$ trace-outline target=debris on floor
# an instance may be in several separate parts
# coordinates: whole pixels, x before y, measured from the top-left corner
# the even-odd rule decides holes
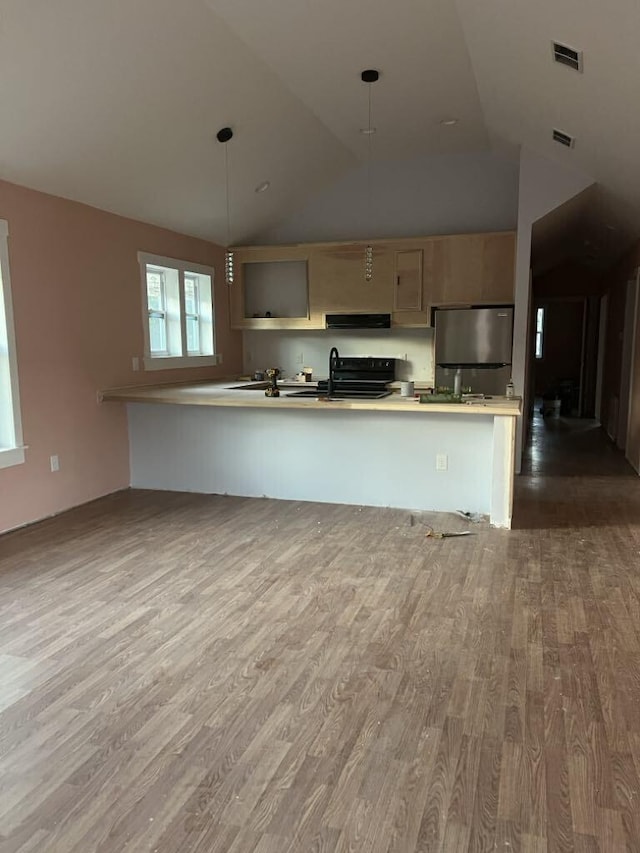
[[[482,514],[475,512],[466,512],[462,510],[456,510],[456,514],[468,521],[472,523],[479,523],[485,519]]]
[[[438,532],[431,529],[426,532],[426,537],[431,538],[439,539],[448,538],[453,538],[471,535],[475,535],[471,531],[453,532]]]

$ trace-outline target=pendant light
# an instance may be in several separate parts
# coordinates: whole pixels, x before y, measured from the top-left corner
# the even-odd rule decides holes
[[[228,126],[220,130],[217,134],[217,140],[224,145],[225,157],[225,177],[226,199],[227,248],[225,254],[225,280],[228,285],[232,285],[234,278],[234,253],[230,249],[231,242],[229,186],[229,172],[227,143],[233,138],[233,131]]]
[[[379,78],[379,72],[374,69],[368,69],[361,72],[361,80],[368,85],[368,124],[367,128],[364,132],[367,136],[368,143],[367,162],[367,200],[369,224],[369,229],[371,226],[371,211],[372,207],[371,198],[371,162],[372,140],[375,130],[372,126],[372,102],[371,87]],[[365,249],[365,258],[364,262],[365,272],[365,281],[370,282],[373,277],[373,251],[372,247],[369,243]]]

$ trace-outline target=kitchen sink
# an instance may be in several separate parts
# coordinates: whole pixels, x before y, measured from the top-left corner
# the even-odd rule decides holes
[[[331,401],[350,400],[365,400],[380,399],[390,395],[392,391],[362,391],[353,390],[349,391],[334,391],[329,398]],[[315,398],[320,396],[327,397],[327,391],[309,390],[304,391],[296,392],[285,394],[289,397],[298,397]]]
[[[259,381],[255,382],[248,382],[240,385],[232,386],[228,386],[225,390],[263,390],[270,386],[271,383],[267,381]]]

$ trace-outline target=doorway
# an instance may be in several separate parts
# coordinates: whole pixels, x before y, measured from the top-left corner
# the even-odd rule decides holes
[[[559,414],[570,417],[583,417],[585,412],[585,365],[588,311],[587,298],[548,298],[534,302],[535,343],[533,349],[534,392],[537,400],[554,401]],[[554,412],[554,405],[548,408]]]

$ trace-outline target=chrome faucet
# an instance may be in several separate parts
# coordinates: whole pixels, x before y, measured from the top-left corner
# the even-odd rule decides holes
[[[327,396],[332,398],[334,391],[334,374],[336,363],[339,358],[339,353],[337,347],[332,347],[329,354],[329,371],[327,387]]]

